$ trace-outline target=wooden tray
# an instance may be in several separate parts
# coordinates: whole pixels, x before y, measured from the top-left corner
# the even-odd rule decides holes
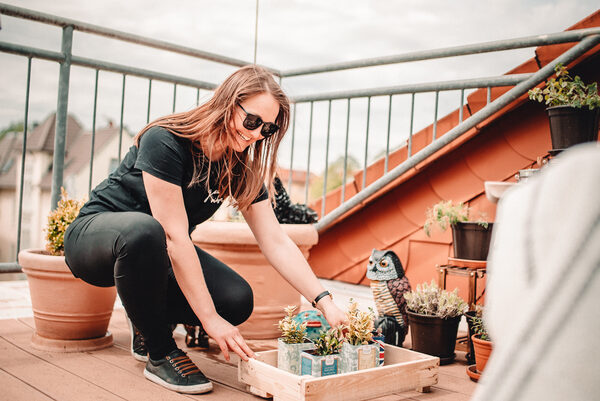
[[[240,381],[248,385],[248,390],[252,393],[266,398],[273,397],[275,401],[302,401],[306,400],[349,401],[378,397],[408,390],[414,390],[422,392],[429,392],[429,386],[437,384],[438,380],[439,358],[386,344],[384,366],[354,372],[323,377],[299,376],[287,372],[277,368],[277,350],[260,352],[256,353],[257,357],[246,362],[240,361],[238,368],[238,377]]]

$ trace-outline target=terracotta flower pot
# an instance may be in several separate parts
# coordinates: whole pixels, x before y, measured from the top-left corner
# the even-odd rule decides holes
[[[93,286],[73,276],[66,264],[63,256],[53,256],[42,250],[29,249],[19,252],[18,260],[28,280],[34,317],[35,331],[32,341],[34,348],[53,351],[66,352],[99,349],[113,345],[112,335],[107,330],[116,297],[116,287],[105,288]]]
[[[471,338],[473,343],[474,351],[475,355],[476,369],[478,373],[482,373],[486,365],[493,348],[492,341],[482,340],[474,335]]]
[[[250,229],[246,223],[208,221],[199,225],[192,234],[192,240],[197,246],[228,265],[244,278],[251,285],[254,295],[254,308],[251,317],[243,324],[239,328],[244,337],[250,339],[271,339],[278,338],[280,334],[276,325],[285,315],[284,308],[290,305],[300,306],[301,296],[269,263],[263,255]],[[284,224],[280,225],[300,249],[305,258],[308,258],[309,250],[318,240],[318,234],[312,224]]]

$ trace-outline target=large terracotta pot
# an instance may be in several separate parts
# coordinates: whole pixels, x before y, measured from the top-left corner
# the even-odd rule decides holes
[[[34,317],[35,331],[31,344],[38,349],[62,352],[71,352],[98,349],[110,346],[113,342],[112,336],[107,330],[114,305],[116,296],[115,286],[106,288],[93,286],[73,276],[66,264],[63,256],[53,256],[42,250],[29,249],[19,252],[18,260],[28,280]]]
[[[301,296],[269,263],[263,255],[250,229],[245,222],[226,222],[208,221],[198,226],[192,234],[192,240],[196,245],[232,268],[246,280],[252,288],[254,295],[254,309],[250,318],[244,323],[238,327],[244,337],[250,339],[271,339],[278,338],[280,334],[276,325],[285,315],[284,308],[290,305],[300,306]],[[310,248],[318,242],[318,234],[312,224],[284,224],[280,225],[287,234],[298,246],[305,258],[308,258]]]

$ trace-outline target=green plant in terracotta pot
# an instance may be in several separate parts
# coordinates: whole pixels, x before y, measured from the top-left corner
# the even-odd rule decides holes
[[[548,80],[543,88],[534,88],[528,92],[530,99],[546,105],[549,118],[552,144],[554,150],[562,150],[578,143],[594,141],[598,139],[600,108],[600,99],[596,81],[586,85],[579,76],[571,77],[566,67],[559,63],[555,67],[555,77]]]
[[[461,202],[455,203],[450,200],[446,201],[442,200],[427,210],[424,226],[424,230],[427,236],[431,236],[432,231],[434,227],[444,232],[448,227],[452,228],[454,254],[455,259],[474,260],[486,260],[488,255],[493,224],[484,220],[485,216],[482,212],[477,219],[473,219],[471,215],[472,211],[469,206]]]
[[[412,349],[416,351],[439,357],[441,364],[449,363],[454,360],[454,352],[458,328],[461,317],[468,309],[468,305],[458,294],[458,288],[451,292],[440,289],[433,280],[430,284],[424,283],[417,285],[416,289],[403,295],[407,302],[407,310],[412,342]]]
[[[379,345],[373,339],[374,322],[375,316],[374,312],[370,307],[368,312],[360,311],[357,303],[351,299],[348,309],[347,315],[349,324],[345,333],[345,340],[342,346],[340,354],[342,362],[342,373],[377,367],[379,358]]]
[[[23,271],[27,276],[34,315],[35,329],[31,344],[37,349],[62,352],[81,351],[104,348],[113,344],[112,336],[107,330],[116,297],[116,291],[114,287],[105,288],[92,286],[73,276],[64,259],[64,234],[77,215],[84,202],[71,199],[62,188],[62,197],[57,206],[49,215],[46,229],[47,249],[27,249],[19,252],[18,259]]]
[[[492,341],[485,326],[482,313],[471,318],[472,320],[472,328],[474,333],[471,338],[473,343],[477,373],[481,374],[483,372],[493,348]]]
[[[284,309],[286,316],[277,324],[282,336],[278,340],[278,368],[282,369],[294,374],[300,374],[300,355],[302,351],[307,350],[314,349],[314,344],[306,337],[306,322],[300,323],[294,319],[294,314],[297,308],[296,306],[289,306]]]
[[[343,327],[334,328],[322,332],[315,342],[315,349],[301,352],[301,375],[311,375],[317,377],[332,375],[340,373],[340,367],[341,363],[339,353],[342,346],[344,337],[343,332]]]

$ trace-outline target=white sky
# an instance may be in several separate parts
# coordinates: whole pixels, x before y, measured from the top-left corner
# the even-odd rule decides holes
[[[562,31],[597,10],[597,0],[430,0],[373,0],[260,0],[257,63],[283,70],[423,50]],[[21,0],[7,0],[8,4],[162,40],[251,62],[254,54],[255,0],[128,0]],[[284,79],[283,88],[291,95],[455,79],[493,76],[502,74],[532,57],[534,48],[515,51],[378,67]],[[73,47],[74,54],[217,83],[226,77],[234,68],[75,32]],[[0,53],[0,128],[23,119],[25,94],[26,58]],[[60,28],[3,16],[1,20],[0,41],[60,51]],[[58,73],[57,63],[33,60],[29,121],[39,121],[55,110]],[[68,110],[91,130],[94,87],[94,71],[86,68],[72,67]],[[122,77],[116,74],[100,72],[97,125],[102,128],[108,120],[119,121]],[[146,123],[148,83],[140,78],[130,77],[127,82],[124,124],[135,132]],[[373,98],[368,156],[370,160],[385,148],[387,125],[387,98]],[[320,171],[324,165],[324,140],[327,127],[327,102],[315,103],[313,130],[313,171]],[[350,151],[362,164],[366,121],[366,101],[358,99],[352,103]],[[391,128],[392,146],[397,146],[407,137],[409,128],[410,96],[395,96]],[[330,160],[343,153],[346,118],[346,101],[334,101],[332,107],[332,135]],[[299,106],[294,167],[301,168],[306,165],[308,133],[308,106]],[[172,111],[173,86],[155,81],[152,88],[151,120]],[[414,132],[431,123],[433,114],[432,96],[425,94],[416,96]],[[195,90],[177,87],[177,111],[187,110],[195,105]],[[439,116],[443,115],[459,106],[458,93],[441,94]],[[289,162],[290,134],[282,145],[280,158],[284,165]]]

